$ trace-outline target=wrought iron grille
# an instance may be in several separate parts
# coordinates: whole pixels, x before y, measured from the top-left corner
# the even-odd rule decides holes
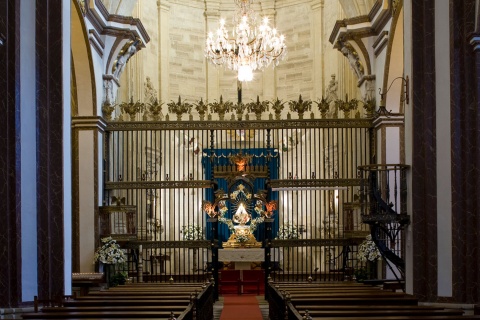
[[[202,210],[202,201],[211,197],[214,187],[222,185],[227,176],[235,172],[234,165],[227,158],[240,152],[253,156],[245,171],[255,177],[256,188],[267,190],[269,198],[279,201],[275,211],[271,239],[265,238],[264,225],[258,228],[254,237],[272,246],[272,270],[275,276],[299,278],[315,274],[323,279],[332,280],[345,276],[345,272],[356,266],[355,246],[368,232],[367,226],[360,224],[360,183],[357,167],[371,163],[371,119],[321,119],[317,120],[194,121],[132,122],[108,122],[105,144],[104,206],[116,205],[111,199],[125,199],[125,205],[137,207],[137,240],[129,241],[126,247],[131,248],[129,269],[134,275],[139,261],[143,262],[144,279],[163,281],[173,278],[192,280],[211,276],[212,266],[211,250],[217,243],[213,241],[212,225]],[[229,237],[228,226],[219,224],[219,246]],[[265,265],[252,263],[252,267],[265,268]]]

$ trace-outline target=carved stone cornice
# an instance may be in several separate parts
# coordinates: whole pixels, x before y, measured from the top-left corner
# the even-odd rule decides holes
[[[469,38],[469,42],[472,46],[473,47],[473,51],[476,52],[480,51],[480,33],[472,33]]]
[[[134,38],[138,37],[142,39],[143,47],[145,47],[144,44],[149,42],[150,38],[140,19],[127,16],[115,15],[110,14],[103,4],[101,0],[89,1],[89,6],[86,10],[85,15],[86,19],[90,22],[98,34],[115,36],[115,37],[136,39]],[[113,27],[109,25],[110,23],[121,24],[125,25],[125,28]]]
[[[389,38],[388,35],[388,31],[384,30],[379,34],[372,47],[373,47],[375,56],[378,56],[383,49],[387,46]]]
[[[211,180],[190,180],[188,181],[116,181],[114,182],[110,181],[105,183],[105,190],[124,189],[177,189],[200,188],[211,188]]]
[[[97,116],[75,116],[77,117],[72,117],[72,129],[98,129],[102,131],[105,131],[106,125],[107,125],[105,119],[101,117]]]
[[[377,1],[368,15],[365,15],[337,21],[336,22],[329,38],[330,43],[335,45],[338,39],[342,38],[347,39],[360,38],[364,38],[377,35],[381,32],[392,17],[391,8],[383,8],[381,2],[382,1]]]
[[[98,33],[95,29],[90,29],[89,32],[89,41],[90,43],[100,56],[102,56],[105,48],[105,44]]]

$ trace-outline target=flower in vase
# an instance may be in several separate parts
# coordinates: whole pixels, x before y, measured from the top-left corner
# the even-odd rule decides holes
[[[371,235],[367,235],[366,239],[359,245],[358,249],[357,258],[361,261],[372,261],[370,262],[376,261],[376,260],[381,258],[381,255],[375,243],[372,239]]]
[[[203,240],[204,238],[202,227],[201,227],[197,225],[190,225],[186,226],[183,226],[182,230],[183,236],[183,240]]]
[[[96,249],[94,256],[94,262],[100,262],[106,264],[115,264],[122,263],[126,262],[126,258],[125,253],[116,242],[112,237],[101,238],[101,242],[104,244]]]

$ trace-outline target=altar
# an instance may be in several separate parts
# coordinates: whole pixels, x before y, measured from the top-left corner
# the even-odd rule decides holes
[[[219,249],[218,253],[219,261],[224,262],[226,261],[231,262],[235,262],[235,269],[240,270],[249,270],[250,268],[251,262],[264,262],[264,248],[250,248],[246,249],[236,248],[234,249]]]

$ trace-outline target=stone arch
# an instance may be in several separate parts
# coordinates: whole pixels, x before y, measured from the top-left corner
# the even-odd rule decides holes
[[[71,45],[72,67],[72,84],[76,89],[71,91],[76,93],[76,98],[73,105],[72,116],[97,116],[97,103],[94,70],[88,36],[83,18],[82,11],[77,1],[71,0]]]
[[[385,97],[385,103],[388,111],[392,110],[393,113],[404,113],[403,92],[404,92],[405,84],[401,79],[394,81],[396,78],[401,77],[405,78],[404,71],[404,61],[403,40],[404,36],[403,17],[404,11],[402,2],[392,12],[393,16],[390,31],[390,37],[387,49],[385,62],[384,75],[382,89],[382,94],[389,90]]]

